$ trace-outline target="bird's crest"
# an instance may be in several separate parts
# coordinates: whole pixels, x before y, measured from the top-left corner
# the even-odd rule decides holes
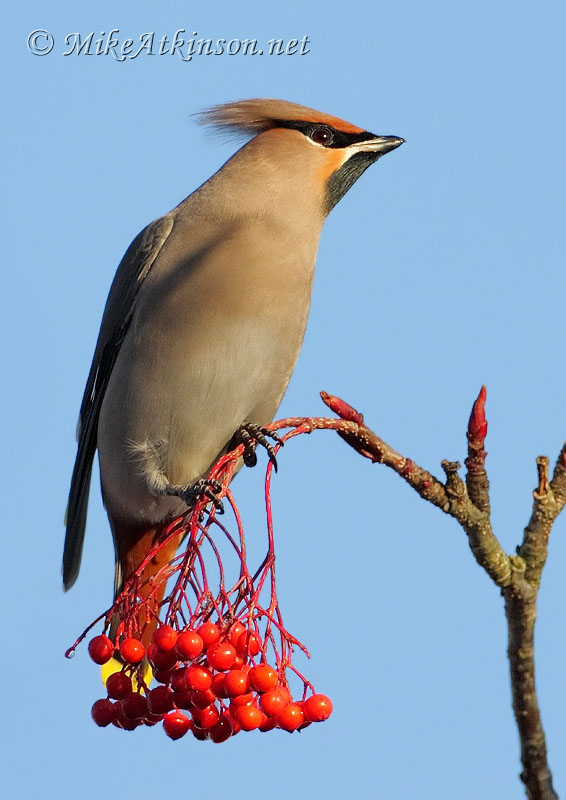
[[[363,133],[362,129],[336,117],[326,114],[298,104],[277,99],[249,99],[215,106],[197,115],[200,124],[211,126],[221,133],[240,135],[255,135],[268,129],[278,127],[280,122],[292,122],[297,121],[319,123],[328,125],[337,130],[352,134]]]

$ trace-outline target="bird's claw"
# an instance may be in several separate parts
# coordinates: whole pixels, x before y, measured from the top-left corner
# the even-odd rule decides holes
[[[178,496],[190,507],[194,507],[199,500],[206,498],[214,504],[215,508],[220,514],[224,514],[224,507],[222,502],[217,496],[222,489],[221,483],[212,479],[200,479],[185,487],[169,486],[165,492],[170,495]]]
[[[280,436],[276,432],[271,431],[264,427],[253,423],[246,423],[239,428],[235,435],[233,440],[236,445],[243,444],[244,448],[243,456],[244,464],[249,467],[255,466],[257,462],[256,447],[258,444],[264,447],[276,472],[277,470],[277,461],[273,445],[268,440],[268,436],[281,446],[284,444]]]

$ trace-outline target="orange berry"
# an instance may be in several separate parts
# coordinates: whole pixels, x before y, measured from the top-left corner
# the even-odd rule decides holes
[[[261,708],[268,717],[278,716],[290,702],[290,696],[280,687],[269,690],[261,696],[259,703]]]
[[[251,687],[258,692],[263,693],[277,686],[278,680],[277,674],[273,668],[266,664],[260,664],[255,666],[250,670],[249,677]]]
[[[220,630],[213,622],[205,622],[197,630],[203,641],[205,649],[218,641],[220,637]]]
[[[212,674],[207,668],[197,665],[192,665],[185,669],[185,682],[188,688],[198,691],[204,691],[210,688],[212,684]]]
[[[145,655],[145,648],[141,641],[134,638],[125,638],[120,645],[120,654],[124,662],[130,664],[136,664],[142,661]]]
[[[236,646],[239,636],[247,629],[241,622],[237,620],[232,625],[229,630],[228,639],[232,645]]]
[[[231,702],[230,707],[235,706],[234,707],[238,706],[245,705],[252,703],[255,699],[254,692],[250,692],[245,694],[235,696],[231,698]]]
[[[235,708],[231,713],[244,731],[249,731],[257,729],[262,724],[264,716],[259,708],[254,705],[243,705]]]
[[[263,732],[267,732],[277,727],[277,717],[267,717],[264,713],[264,720],[259,727],[259,731]]]
[[[176,646],[176,652],[179,657],[184,660],[194,660],[202,652],[204,645],[202,637],[195,630],[187,630],[178,635]]]
[[[258,635],[253,631],[245,630],[239,637],[236,644],[237,653],[240,657],[245,658],[248,656],[253,656],[260,652],[261,648],[261,641]]]
[[[309,721],[318,722],[326,720],[331,714],[333,710],[333,706],[331,701],[325,694],[315,694],[304,701],[303,706],[305,719]]]
[[[220,671],[228,670],[233,664],[236,657],[236,649],[228,642],[223,642],[211,645],[207,650],[207,661],[211,668]]]
[[[292,732],[304,723],[304,713],[300,703],[289,703],[277,717],[277,723],[280,728],[287,731]]]
[[[218,699],[226,699],[227,695],[224,689],[224,681],[227,673],[219,672],[213,676],[211,689]]]
[[[224,690],[229,697],[234,697],[239,695],[243,695],[249,692],[250,685],[248,672],[241,670],[231,670],[226,673],[224,683]]]
[[[177,632],[169,625],[162,625],[154,631],[152,638],[153,642],[159,650],[166,651],[171,651],[175,647],[178,636]]]

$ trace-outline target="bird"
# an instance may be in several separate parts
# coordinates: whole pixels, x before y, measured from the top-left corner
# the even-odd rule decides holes
[[[330,115],[291,102],[275,99],[251,99],[221,104],[200,113],[198,121],[221,133],[246,137],[245,143],[218,171],[177,206],[148,225],[133,240],[120,263],[110,289],[80,409],[77,437],[78,445],[69,494],[62,572],[65,591],[76,583],[81,561],[94,456],[98,450],[101,490],[115,546],[115,596],[141,564],[168,525],[187,510],[200,491],[211,492],[205,482],[208,471],[240,431],[249,447],[251,437],[262,438],[262,427],[273,420],[296,364],[307,324],[316,258],[322,226],[330,211],[370,165],[405,141],[398,136],[380,136]],[[149,579],[174,557],[181,539],[173,537],[143,570],[143,580]]]

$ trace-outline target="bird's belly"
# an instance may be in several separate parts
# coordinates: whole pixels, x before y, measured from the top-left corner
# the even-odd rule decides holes
[[[291,325],[282,318],[279,324],[276,316],[235,315],[206,326],[207,336],[198,322],[185,330],[171,322],[171,330],[156,329],[155,319],[149,326],[140,325],[129,332],[123,344],[106,392],[100,418],[98,440],[102,487],[106,506],[113,516],[155,522],[182,511],[185,505],[176,498],[160,495],[158,490],[165,484],[186,485],[204,475],[241,425],[246,422],[265,424],[273,419],[296,362],[306,323],[306,315]]]

